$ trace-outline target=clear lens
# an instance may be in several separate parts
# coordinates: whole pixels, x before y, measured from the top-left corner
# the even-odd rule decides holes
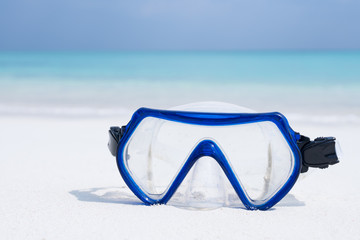
[[[188,124],[148,117],[141,122],[127,143],[124,154],[125,163],[130,173],[141,189],[155,199],[160,199],[166,191],[197,144],[203,140],[210,139],[217,143],[229,162],[249,199],[256,203],[265,201],[277,192],[286,181],[293,168],[294,157],[286,141],[275,124],[268,122],[222,126],[207,126]],[[199,169],[199,174],[210,170]]]
[[[249,198],[254,201],[264,201],[274,195],[278,190],[286,181],[293,168],[294,157],[289,146],[279,130],[273,122],[262,122],[253,124],[239,125],[236,129],[237,135],[242,137],[235,138],[233,144],[222,144],[222,147],[236,174]]]

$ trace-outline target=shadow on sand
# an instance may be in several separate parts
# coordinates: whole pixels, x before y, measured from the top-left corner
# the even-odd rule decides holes
[[[119,204],[134,205],[146,205],[136,197],[131,191],[131,190],[124,186],[125,187],[114,187],[94,188],[70,191],[69,193],[76,197],[80,201],[90,202],[109,203]],[[292,194],[288,194],[277,204],[269,210],[274,210],[279,207],[294,207],[305,206],[305,203],[299,200]],[[182,206],[178,204],[170,202],[168,204],[179,208],[186,209],[193,209],[186,206]],[[236,209],[240,206],[234,206]],[[226,207],[233,207],[231,206],[223,206]],[[245,207],[240,207],[241,208]]]
[[[109,203],[121,204],[134,205],[146,205],[136,197],[130,190],[125,187],[107,187],[105,188],[94,188],[70,191],[69,193],[73,195],[80,201],[90,202]]]

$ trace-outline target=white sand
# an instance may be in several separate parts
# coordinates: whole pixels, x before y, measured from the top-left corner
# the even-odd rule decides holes
[[[7,239],[291,239],[360,239],[360,175],[359,146],[360,126],[356,123],[319,123],[291,122],[294,129],[312,137],[333,135],[340,139],[344,155],[340,163],[325,170],[317,170],[295,185],[288,198],[294,198],[289,205],[285,201],[268,211],[249,211],[241,209],[225,208],[208,211],[192,211],[169,206],[144,206],[126,187],[116,167],[115,160],[107,150],[107,130],[110,125],[126,123],[129,119],[79,118],[65,118],[0,116],[0,239]]]

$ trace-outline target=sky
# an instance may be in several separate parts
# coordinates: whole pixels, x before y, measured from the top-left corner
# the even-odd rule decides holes
[[[327,50],[360,49],[360,1],[356,0],[151,0],[132,0],[126,1],[114,0],[0,0],[0,50],[13,50],[17,51],[30,50],[186,50],[310,50],[316,49]]]

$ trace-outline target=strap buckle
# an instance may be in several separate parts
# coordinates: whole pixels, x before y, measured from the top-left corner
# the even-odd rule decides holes
[[[116,127],[110,127],[109,134],[109,136],[108,147],[112,155],[116,157],[117,153],[117,151],[118,145],[120,140],[124,134],[126,129],[126,126],[119,127],[115,126]]]
[[[302,156],[302,166],[301,173],[307,172],[309,167],[317,168],[321,168],[321,169],[329,167],[329,165],[333,165],[339,163],[338,157],[336,153],[335,142],[336,138],[332,137],[319,137],[311,141],[308,137],[301,135],[301,138],[296,142],[301,152]]]

